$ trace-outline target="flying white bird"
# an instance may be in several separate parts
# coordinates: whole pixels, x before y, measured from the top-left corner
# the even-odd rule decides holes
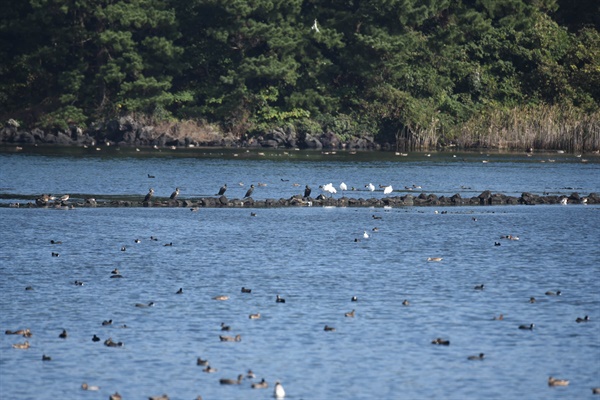
[[[320,33],[320,31],[318,27],[317,20],[318,19],[315,19],[313,25],[312,24],[311,30],[313,30],[317,33]]]

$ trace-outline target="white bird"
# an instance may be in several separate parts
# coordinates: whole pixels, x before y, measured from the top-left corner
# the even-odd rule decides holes
[[[337,192],[332,183],[331,183],[324,185],[320,186],[324,191],[329,193],[332,195],[336,193],[338,193]]]
[[[363,237],[364,239],[368,239],[369,238],[369,234],[365,231],[364,230]]]
[[[563,205],[567,205],[568,203],[568,198],[565,197],[561,199],[560,204]]]
[[[320,31],[318,27],[317,19],[315,19],[313,24],[311,28],[312,31],[313,29],[316,33],[320,33]]]
[[[367,184],[369,185],[365,185],[366,188],[368,188],[368,190],[373,191],[375,190],[375,186],[371,183]]]
[[[393,190],[392,185],[391,185],[384,187],[384,194],[388,194],[392,193]]]
[[[274,397],[280,399],[285,397],[285,391],[283,387],[279,381],[277,381],[274,388]]]
[[[340,185],[340,190],[341,188],[342,192],[347,190],[347,186],[343,181]]]

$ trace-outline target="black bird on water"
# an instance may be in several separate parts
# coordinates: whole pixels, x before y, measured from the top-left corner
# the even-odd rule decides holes
[[[224,194],[227,189],[227,184],[224,184],[220,189],[218,193],[216,194],[220,196],[223,195],[224,195]]]
[[[254,190],[254,185],[252,184],[246,193],[244,197],[245,198],[247,198],[251,196]]]
[[[304,193],[304,197],[309,197],[311,193],[311,189],[307,184],[305,187]]]
[[[150,200],[153,196],[154,192],[153,188],[150,188],[148,194],[145,196],[144,201],[145,202],[151,201]]]
[[[178,187],[177,187],[174,192],[170,195],[170,199],[173,200],[175,200],[178,196],[180,191]]]

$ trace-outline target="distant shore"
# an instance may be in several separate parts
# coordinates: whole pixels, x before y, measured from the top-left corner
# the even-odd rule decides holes
[[[479,128],[472,131],[466,130],[453,140],[440,137],[430,138],[426,141],[418,140],[410,134],[384,138],[373,133],[364,131],[347,133],[339,135],[331,131],[304,131],[292,125],[271,129],[261,134],[246,134],[239,136],[229,132],[223,132],[217,125],[190,121],[151,124],[135,119],[130,115],[113,120],[95,123],[87,127],[71,126],[66,130],[43,130],[39,128],[25,129],[16,121],[12,120],[0,129],[0,144],[22,146],[60,146],[83,147],[117,146],[161,149],[166,148],[196,148],[201,147],[220,148],[339,150],[427,151],[452,149],[469,150],[479,149],[509,151],[562,151],[582,153],[600,153],[600,134],[593,129],[593,134],[583,135],[580,131],[560,134],[542,131],[534,133],[535,129],[529,126],[521,127],[518,131],[507,133],[505,129],[491,130],[487,128]],[[476,133],[485,130],[486,135]]]

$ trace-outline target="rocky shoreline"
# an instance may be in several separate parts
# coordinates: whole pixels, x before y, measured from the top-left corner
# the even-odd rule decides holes
[[[588,196],[582,196],[576,191],[569,196],[561,195],[538,195],[525,192],[519,197],[484,191],[480,195],[468,198],[464,198],[458,193],[452,196],[441,196],[423,193],[416,195],[408,194],[404,196],[396,196],[380,198],[350,198],[346,197],[334,198],[321,195],[315,198],[298,195],[288,198],[257,200],[251,198],[239,199],[230,199],[225,196],[215,197],[204,197],[196,199],[168,199],[154,198],[150,201],[134,201],[125,199],[97,200],[93,198],[80,199],[71,197],[67,200],[53,200],[41,197],[32,202],[22,203],[0,203],[0,207],[51,208],[104,207],[185,207],[195,211],[201,208],[265,208],[310,206],[317,207],[370,207],[379,208],[384,207],[443,206],[475,206],[498,205],[589,204],[600,204],[600,195],[591,192]]]
[[[96,123],[85,129],[77,126],[71,126],[68,131],[47,131],[37,128],[31,130],[21,129],[18,122],[11,120],[0,130],[0,143],[22,145],[96,146],[106,145],[152,147],[187,147],[268,148],[337,149],[376,150],[393,148],[391,143],[376,143],[373,134],[363,133],[359,136],[350,136],[343,142],[334,132],[322,132],[318,134],[310,134],[306,132],[299,132],[292,126],[274,129],[263,135],[239,138],[231,133],[224,133],[209,125],[202,126],[191,124],[175,124],[167,126],[160,126],[145,124],[130,117],[123,117],[117,120]]]

